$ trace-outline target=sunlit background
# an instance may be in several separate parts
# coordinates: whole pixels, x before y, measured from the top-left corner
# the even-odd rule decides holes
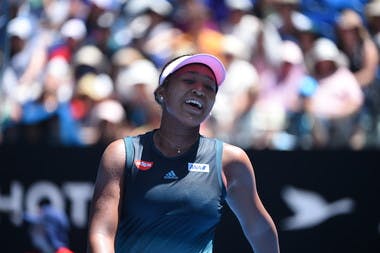
[[[160,126],[160,108],[154,100],[153,92],[157,84],[160,71],[166,62],[179,55],[198,52],[214,54],[223,60],[228,76],[219,90],[213,111],[201,127],[202,134],[218,138],[246,149],[255,165],[259,189],[264,202],[278,225],[283,252],[379,252],[380,218],[377,156],[380,148],[380,1],[353,0],[88,0],[7,0],[0,3],[0,173],[0,232],[10,237],[4,252],[33,252],[22,215],[25,211],[36,212],[38,201],[43,197],[50,198],[56,207],[66,211],[71,223],[71,247],[77,252],[84,252],[88,204],[90,200],[98,162],[103,148],[113,140],[129,135],[136,135]],[[250,252],[247,243],[228,208],[217,238],[216,252]],[[23,238],[23,243],[14,248],[17,238]],[[229,238],[235,242],[227,245]]]

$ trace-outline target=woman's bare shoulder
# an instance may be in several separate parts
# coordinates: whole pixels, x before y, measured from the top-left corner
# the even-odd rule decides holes
[[[102,156],[102,162],[101,160],[102,167],[106,168],[119,169],[117,168],[123,169],[125,164],[126,152],[124,141],[123,139],[117,139],[109,144],[105,149]]]
[[[240,147],[228,143],[224,143],[223,146],[223,161],[224,163],[228,162],[232,162],[234,161],[236,162],[241,161],[245,161],[247,157],[247,155],[245,151]]]
[[[222,160],[223,166],[222,172],[223,172],[222,176],[229,193],[231,189],[237,189],[230,186],[251,187],[254,181],[254,177],[253,166],[245,150],[240,147],[233,145],[225,143],[223,150],[223,158]]]

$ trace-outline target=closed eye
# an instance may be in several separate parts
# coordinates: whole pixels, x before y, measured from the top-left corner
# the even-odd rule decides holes
[[[195,80],[193,79],[183,79],[183,82],[187,84],[194,84],[195,82]]]
[[[216,85],[213,81],[210,85],[210,83],[205,83],[204,85],[207,90],[212,91],[216,91]]]
[[[209,91],[211,91],[216,92],[217,86],[216,88],[216,84],[213,80],[209,80],[207,77],[207,79],[202,81],[200,79],[200,82],[202,82],[203,87]],[[181,79],[185,84],[192,85],[197,83],[197,82],[196,78],[191,78],[183,77],[185,78]]]

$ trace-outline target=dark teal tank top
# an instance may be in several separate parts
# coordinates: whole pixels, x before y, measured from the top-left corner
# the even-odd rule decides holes
[[[221,179],[222,161],[222,142],[216,139],[200,136],[199,140],[186,152],[176,157],[166,157],[156,148],[153,142],[153,130],[143,135],[124,138],[127,155],[123,202],[115,244],[116,253],[212,253],[213,242],[216,226],[220,220],[221,212],[225,197],[225,189]]]

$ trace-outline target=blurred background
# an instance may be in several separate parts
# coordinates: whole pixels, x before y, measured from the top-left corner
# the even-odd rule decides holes
[[[44,251],[36,249],[36,236],[43,225],[30,218],[42,213],[40,202],[47,199],[53,207],[67,216],[68,229],[57,230],[56,237],[67,232],[64,245],[76,252],[85,252],[88,208],[100,155],[106,145],[117,138],[143,133],[159,126],[160,109],[152,97],[160,71],[166,62],[176,56],[189,53],[210,53],[219,57],[226,66],[227,78],[219,90],[214,108],[210,116],[201,126],[202,133],[242,147],[248,152],[255,168],[259,192],[278,226],[282,252],[380,252],[380,221],[378,156],[380,149],[380,0],[94,0],[5,0],[0,6],[0,230],[5,239],[2,252],[54,252],[46,246]],[[251,252],[233,215],[226,207],[223,220],[217,231],[215,252]]]

